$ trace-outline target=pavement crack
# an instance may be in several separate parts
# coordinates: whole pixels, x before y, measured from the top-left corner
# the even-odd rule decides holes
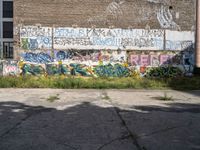
[[[21,120],[19,120],[21,121],[17,123],[12,127],[6,131],[4,133],[0,135],[0,138],[2,138],[7,135],[9,134],[19,126],[29,118],[33,115],[29,115],[27,116]]]
[[[65,147],[69,148],[73,150],[79,150],[79,149],[69,144],[68,145],[66,140],[66,142],[62,141],[60,141],[57,139],[55,139],[45,135],[44,133],[43,135],[44,137],[48,139],[52,142],[53,142],[58,145],[61,145]]]
[[[56,142],[56,143],[64,146],[74,150],[78,150],[78,148],[76,148],[68,144],[64,143]]]
[[[126,129],[129,134],[131,139],[132,139],[133,143],[137,148],[139,150],[144,150],[144,147],[140,146],[137,139],[139,137],[137,135],[130,130],[126,122],[121,115],[120,112],[119,108],[115,107],[114,108],[118,116],[122,122],[123,125]]]
[[[101,150],[105,147],[115,142],[116,141],[118,141],[130,138],[130,135],[126,135],[126,136],[119,137],[111,140],[99,147],[97,150]]]
[[[34,113],[28,115],[22,119],[12,127],[6,131],[2,134],[0,135],[0,139],[4,137],[9,134],[18,127],[26,121],[31,117],[34,115],[37,115],[41,113],[42,112],[41,108],[38,112]]]
[[[141,136],[138,136],[138,138],[146,137],[158,134],[170,131],[176,129],[186,127],[189,125],[183,125],[185,126],[181,125],[183,126],[178,126],[170,127],[159,130],[152,132],[148,134],[145,134]]]
[[[113,103],[111,98],[105,100],[111,104],[109,105],[112,105],[119,119],[121,120],[122,124],[125,128],[128,133],[130,138],[131,138],[133,143],[137,148],[139,150],[146,150],[146,148],[140,145],[139,144],[138,139],[137,141],[138,137],[138,136],[130,130],[126,122],[123,118],[121,114],[120,113],[120,109]],[[102,95],[108,95],[106,91],[103,91]]]

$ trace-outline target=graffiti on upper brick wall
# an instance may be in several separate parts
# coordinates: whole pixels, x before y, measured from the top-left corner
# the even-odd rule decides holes
[[[29,26],[23,26],[22,28],[21,26],[20,33],[21,47],[24,49],[32,50],[41,49],[48,49],[52,48],[52,28],[47,27]]]
[[[98,15],[90,17],[89,18],[87,21],[89,24],[93,25],[93,24],[97,25],[104,24],[102,25],[108,24],[109,20],[111,20],[115,22],[119,20],[118,19],[124,15],[124,12],[122,6],[125,2],[125,0],[113,0],[113,1],[109,3],[107,7],[106,6],[105,10],[100,13],[100,15]]]
[[[172,29],[180,30],[180,26],[176,24],[171,13],[171,10],[170,12],[169,6],[164,6],[163,4],[159,10],[158,10],[157,14],[157,18],[161,26],[161,27],[165,29],[165,28]]]

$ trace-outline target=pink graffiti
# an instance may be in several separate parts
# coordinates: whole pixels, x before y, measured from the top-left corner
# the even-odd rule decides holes
[[[164,65],[171,64],[172,60],[170,59],[172,59],[172,55],[160,55],[160,65]]]
[[[131,65],[135,66],[139,65],[139,56],[137,55],[131,55],[130,60]]]
[[[146,66],[150,65],[149,60],[149,55],[140,55],[140,65],[142,66]]]
[[[18,69],[17,66],[5,66],[4,70],[5,74],[16,73]]]

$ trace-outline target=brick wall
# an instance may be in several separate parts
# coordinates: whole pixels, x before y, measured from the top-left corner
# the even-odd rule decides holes
[[[15,0],[14,3],[15,25],[21,24],[26,25],[42,24],[44,26],[64,26],[71,27],[72,25],[76,25],[79,27],[91,27],[93,24],[97,27],[104,27],[113,26],[123,28],[141,28],[150,27],[151,29],[168,28],[172,29],[191,30],[191,28],[194,28],[195,16],[195,0]]]

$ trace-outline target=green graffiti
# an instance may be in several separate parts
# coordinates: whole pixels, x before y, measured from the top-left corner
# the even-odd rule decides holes
[[[28,50],[29,49],[29,45],[28,40],[27,38],[22,38],[21,41],[21,48]]]
[[[66,75],[70,74],[70,72],[67,65],[62,65],[64,64],[58,65],[47,64],[46,66],[47,74],[50,75]]]
[[[128,68],[125,67],[120,64],[117,64],[113,65],[109,64],[107,65],[101,65],[94,68],[94,70],[97,75],[97,76],[102,77],[126,77],[130,76],[130,72]]]
[[[76,76],[76,75],[83,76],[91,76],[91,75],[87,70],[87,66],[82,64],[78,64],[72,63],[74,64],[70,64],[71,69],[72,67],[71,71],[71,75]]]
[[[42,66],[38,65],[28,64],[24,64],[22,68],[22,75],[37,75],[35,76],[40,75],[45,75],[45,70]]]

